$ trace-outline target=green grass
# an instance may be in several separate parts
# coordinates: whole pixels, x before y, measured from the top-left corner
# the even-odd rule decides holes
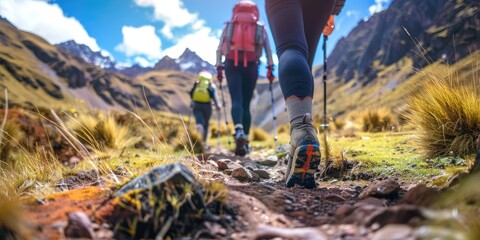
[[[331,138],[329,142],[333,153],[343,152],[347,160],[353,160],[361,163],[361,167],[357,171],[371,172],[378,176],[382,176],[386,177],[393,176],[408,182],[427,181],[432,177],[444,174],[452,174],[454,166],[448,166],[445,170],[430,166],[414,146],[413,139],[415,133],[410,132],[404,133],[361,133],[359,137],[351,138]],[[464,170],[467,167],[457,167]]]

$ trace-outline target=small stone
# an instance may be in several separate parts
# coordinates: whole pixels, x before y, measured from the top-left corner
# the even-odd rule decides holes
[[[374,212],[364,217],[365,223],[368,226],[377,223],[381,225],[379,226],[384,226],[390,224],[406,224],[413,220],[417,219],[425,219],[419,207],[412,205],[397,205],[392,207],[386,208],[381,208]]]
[[[265,159],[263,159],[259,161],[257,162],[262,165],[271,167],[275,166],[278,162],[278,157],[274,155],[268,157]]]
[[[252,181],[254,178],[251,172],[246,169],[242,167],[240,167],[233,170],[231,176],[241,181]]]
[[[229,168],[228,164],[232,162],[231,161],[230,159],[219,159],[221,160],[217,160],[216,163],[218,167],[219,172],[220,171],[223,171],[227,169],[229,169]]]
[[[424,184],[420,184],[410,189],[405,193],[403,197],[402,202],[409,204],[421,205],[422,206],[427,206],[434,202],[437,198],[439,195],[441,193],[434,188],[428,187]]]
[[[326,196],[325,195],[324,199],[331,202],[342,202],[346,201],[346,199],[339,195],[335,194],[331,194]]]
[[[359,196],[360,200],[369,197],[379,197],[381,198],[390,197],[396,194],[397,194],[400,189],[400,185],[399,184],[396,180],[392,179],[389,179],[381,181],[372,183],[367,188],[363,190]]]
[[[348,215],[352,212],[354,208],[351,205],[347,204],[343,204],[335,211],[335,215],[336,219],[340,220],[347,216]]]
[[[82,161],[79,157],[73,156],[69,158],[69,162],[70,166],[74,166],[78,164]]]
[[[386,203],[385,200],[377,198],[376,198],[371,197],[364,199],[354,204],[354,207],[358,207],[362,206],[367,205],[379,206],[386,207]]]
[[[65,229],[65,236],[69,238],[83,238],[92,239],[94,236],[93,226],[91,221],[89,217],[88,217],[86,213],[77,211],[79,212],[72,212],[68,214],[68,223]]]
[[[275,238],[288,239],[295,239],[316,240],[328,240],[327,236],[319,230],[315,228],[285,228],[275,227],[264,225],[258,225],[255,236],[256,235],[254,239],[271,239]]]
[[[208,163],[214,167],[218,169],[219,169],[219,167],[217,163],[218,162],[216,162],[212,160],[208,160]]]
[[[258,170],[254,170],[254,171],[260,178],[265,179],[270,179],[270,175],[269,172],[261,169],[256,169]]]
[[[401,224],[392,224],[384,227],[379,230],[373,235],[372,240],[413,240],[415,239],[413,230],[410,226]]]

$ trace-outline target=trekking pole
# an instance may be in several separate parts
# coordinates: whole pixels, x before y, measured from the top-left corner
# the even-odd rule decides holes
[[[221,114],[220,109],[217,109],[217,149],[220,150],[220,132],[221,118]]]
[[[324,93],[324,102],[323,120],[322,129],[327,130],[329,126],[327,120],[327,52],[327,44],[328,36],[325,36],[324,34],[323,50],[324,66],[323,64],[324,72],[323,77],[324,89],[323,93]]]
[[[270,82],[269,87],[271,95],[271,101],[272,105],[271,110],[272,108],[272,113],[274,128],[274,148],[276,154],[277,152],[278,137],[277,134],[277,125],[276,121],[277,119],[275,114],[274,103],[274,96],[272,86],[272,82]]]
[[[220,84],[220,89],[222,98],[222,102],[224,111],[225,122],[226,126],[226,130],[228,142],[228,146],[230,150],[231,144],[230,135],[228,119],[227,117],[226,104],[225,100],[224,93],[222,86],[222,82],[220,81],[219,80]]]

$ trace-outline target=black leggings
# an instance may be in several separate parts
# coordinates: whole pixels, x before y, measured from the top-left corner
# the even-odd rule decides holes
[[[291,96],[295,96],[301,98],[308,97],[313,97],[314,86],[313,77],[311,71],[314,57],[320,36],[334,6],[335,0],[266,0],[266,11],[270,27],[275,41],[277,54],[279,59],[279,79],[282,91],[285,99]]]
[[[248,62],[247,67],[243,67],[243,63],[239,62],[237,67],[234,66],[233,60],[226,60],[225,65],[225,72],[232,103],[231,113],[234,124],[242,124],[245,134],[249,134],[251,123],[250,104],[256,84],[258,76],[258,64],[255,62]]]
[[[199,124],[203,126],[203,134],[202,139],[205,143],[208,135],[209,121],[212,114],[212,110],[211,103],[200,103],[194,102],[193,109],[193,113],[195,117],[196,124]]]

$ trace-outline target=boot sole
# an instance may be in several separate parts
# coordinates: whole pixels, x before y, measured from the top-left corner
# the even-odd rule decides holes
[[[292,187],[297,184],[306,188],[316,188],[315,176],[314,176],[317,170],[320,163],[321,158],[320,149],[318,145],[312,144],[308,144],[297,147],[294,153],[291,168],[287,177],[286,182],[286,187]]]
[[[241,156],[245,156],[247,153],[247,149],[246,151],[245,145],[247,144],[247,140],[242,138],[237,138],[235,142],[236,143],[235,154],[236,155]]]

